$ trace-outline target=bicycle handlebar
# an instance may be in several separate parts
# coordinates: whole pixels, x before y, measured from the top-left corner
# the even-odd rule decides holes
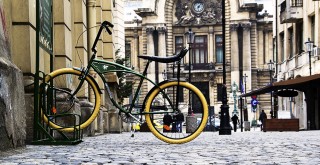
[[[105,27],[107,31],[109,34],[110,36],[112,33],[108,27],[108,26],[112,28],[115,26],[111,23],[107,21],[104,21],[101,26]]]
[[[114,26],[113,24],[107,21],[104,21],[101,25],[98,32],[93,45],[91,49],[94,53],[95,54],[97,52],[95,48],[96,48],[96,45],[101,35],[103,29],[104,27],[110,36],[112,33],[110,29],[109,28],[109,27],[113,28]]]

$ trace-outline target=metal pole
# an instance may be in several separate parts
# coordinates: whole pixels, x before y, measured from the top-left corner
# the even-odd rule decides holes
[[[38,96],[39,90],[39,67],[40,59],[39,37],[40,39],[39,32],[40,23],[39,16],[39,9],[40,7],[39,2],[40,1],[36,0],[36,54],[35,71],[34,90],[34,119],[33,136],[33,140],[35,141],[39,139],[38,133],[39,127],[39,94]]]
[[[243,111],[242,113],[243,109],[243,99],[244,98],[240,97],[240,122],[241,132],[243,132]]]
[[[311,51],[307,52],[309,53],[309,67],[310,77],[311,75]]]
[[[226,80],[226,67],[225,46],[225,1],[223,0],[222,3],[222,29],[223,27],[222,33],[222,37],[223,45],[222,43],[223,53],[223,85],[222,90],[223,96],[221,108],[221,117],[220,124],[219,135],[231,135],[231,127],[229,122],[230,120],[229,113],[229,109],[227,97]]]
[[[276,12],[275,16],[275,20],[276,22],[275,26],[276,36],[275,34],[276,40],[276,46],[275,51],[276,51],[274,60],[275,64],[275,70],[276,74],[275,75],[277,79],[278,69],[278,8],[277,4],[278,6],[278,2],[279,1],[275,0],[275,12]]]
[[[271,90],[270,97],[270,106],[271,108],[270,109],[272,113],[271,114],[271,118],[275,118],[275,112],[271,109],[273,108],[272,105],[272,93],[273,93]],[[268,71],[270,72],[270,84],[272,84],[272,70]]]
[[[189,73],[188,71],[189,77],[189,82],[191,85],[191,44],[189,41],[189,49],[188,47],[189,51]],[[189,91],[189,101],[188,114],[191,115],[192,114],[191,99],[191,91]]]

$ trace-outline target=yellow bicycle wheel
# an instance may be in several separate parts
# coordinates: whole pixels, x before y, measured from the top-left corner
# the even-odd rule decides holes
[[[77,70],[70,68],[63,68],[54,71],[45,77],[45,81],[47,84],[52,83],[52,88],[48,85],[46,89],[41,93],[45,95],[41,97],[43,106],[42,104],[41,112],[43,120],[51,127],[55,129],[66,132],[71,132],[75,131],[73,119],[71,119],[72,115],[66,115],[69,114],[76,114],[81,116],[80,123],[80,129],[86,128],[88,126],[92,123],[98,114],[100,106],[100,101],[101,97],[97,86],[94,79],[92,77],[86,76],[84,81],[80,89],[75,96],[71,96],[78,86],[80,82],[79,77],[81,76],[81,72]]]
[[[179,87],[177,81],[164,83],[158,87],[160,88],[155,88],[151,91],[149,96],[146,102],[145,112],[147,113],[145,116],[147,124],[152,133],[159,139],[165,142],[172,144],[180,144],[188,142],[196,138],[203,130],[207,124],[208,114],[208,105],[206,100],[200,90],[193,85],[187,82],[179,82]],[[181,113],[176,113],[178,109]]]

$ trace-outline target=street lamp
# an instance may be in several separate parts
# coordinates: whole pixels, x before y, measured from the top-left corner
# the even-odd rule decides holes
[[[167,78],[167,73],[165,69],[162,73],[163,79],[164,80],[168,79]]]
[[[221,1],[222,3],[221,11],[222,15],[222,29],[223,27],[222,34],[222,41],[223,59],[223,77],[222,96],[222,104],[220,108],[221,108],[221,117],[220,124],[219,135],[231,135],[231,127],[229,121],[230,121],[229,110],[228,102],[227,98],[226,79],[226,65],[225,46],[225,39],[226,41],[225,34],[226,30],[225,15],[225,1]]]
[[[191,55],[192,44],[194,43],[195,34],[196,33],[192,32],[191,27],[188,32],[185,33],[185,38],[187,39],[187,43],[189,46],[189,72],[188,71],[189,77],[189,83],[191,83],[191,65],[192,67],[191,62],[192,62]],[[189,91],[189,102],[188,113],[189,115],[192,114],[191,99],[191,91]]]
[[[236,107],[237,95],[238,87],[236,83],[234,81],[231,88],[231,91],[233,95],[234,102],[234,106],[233,115],[236,115],[234,114],[238,115],[237,108]]]
[[[313,48],[313,42],[312,40],[311,42],[309,37],[307,42],[305,42],[307,51],[309,54],[309,67],[310,77],[311,75],[311,52]]]
[[[245,87],[244,88],[244,93],[246,93],[246,87],[247,77],[249,77],[245,74],[244,73],[243,79]]]
[[[270,84],[272,84],[272,75],[273,67],[274,63],[270,60],[268,64],[267,62],[268,66],[268,68],[270,75]],[[270,104],[271,110],[270,108],[271,112],[271,118],[275,118],[275,112],[271,109],[273,109],[272,104],[272,96],[273,92],[271,90],[270,97]]]

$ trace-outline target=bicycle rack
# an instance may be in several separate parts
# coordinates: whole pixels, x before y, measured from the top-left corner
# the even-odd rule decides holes
[[[32,144],[53,145],[71,145],[80,143],[82,138],[82,132],[80,129],[81,115],[73,114],[72,113],[66,114],[56,115],[50,112],[52,105],[55,104],[54,99],[56,94],[52,87],[52,83],[45,84],[44,82],[45,73],[40,71],[40,54],[41,54],[41,57],[49,55],[50,71],[48,72],[53,72],[53,57],[54,59],[53,50],[53,37],[53,13],[52,8],[53,4],[53,0],[48,0],[48,2],[40,4],[40,0],[35,0],[36,14],[36,37],[35,41],[36,47],[35,69],[34,82],[34,108],[33,139]],[[48,120],[60,120],[61,118],[68,117],[72,118],[73,126],[75,131],[72,133],[65,133],[58,129],[54,129],[50,127],[42,118],[43,114],[42,112],[46,112]],[[40,17],[40,7],[47,14],[47,18]],[[48,29],[44,32],[40,30],[40,24]],[[40,53],[40,49],[40,48],[47,53]],[[46,41],[45,44],[39,41],[41,40]],[[46,89],[49,93],[49,95],[46,94]],[[38,74],[42,73],[42,77]]]
[[[52,112],[52,108],[58,103],[57,99],[56,101],[57,93],[53,87],[50,83],[44,83],[43,79],[40,85],[40,89],[38,97],[39,97],[39,107],[34,111],[35,115],[34,129],[35,129],[34,139],[32,144],[41,145],[74,145],[82,142],[83,132],[80,128],[81,119],[81,115],[73,113],[56,114]],[[43,120],[44,111],[49,122],[50,121],[55,121],[60,120],[67,117],[72,124],[75,131],[71,133],[67,133],[60,130],[62,129],[51,128],[48,123]],[[67,126],[70,127],[70,125]]]

